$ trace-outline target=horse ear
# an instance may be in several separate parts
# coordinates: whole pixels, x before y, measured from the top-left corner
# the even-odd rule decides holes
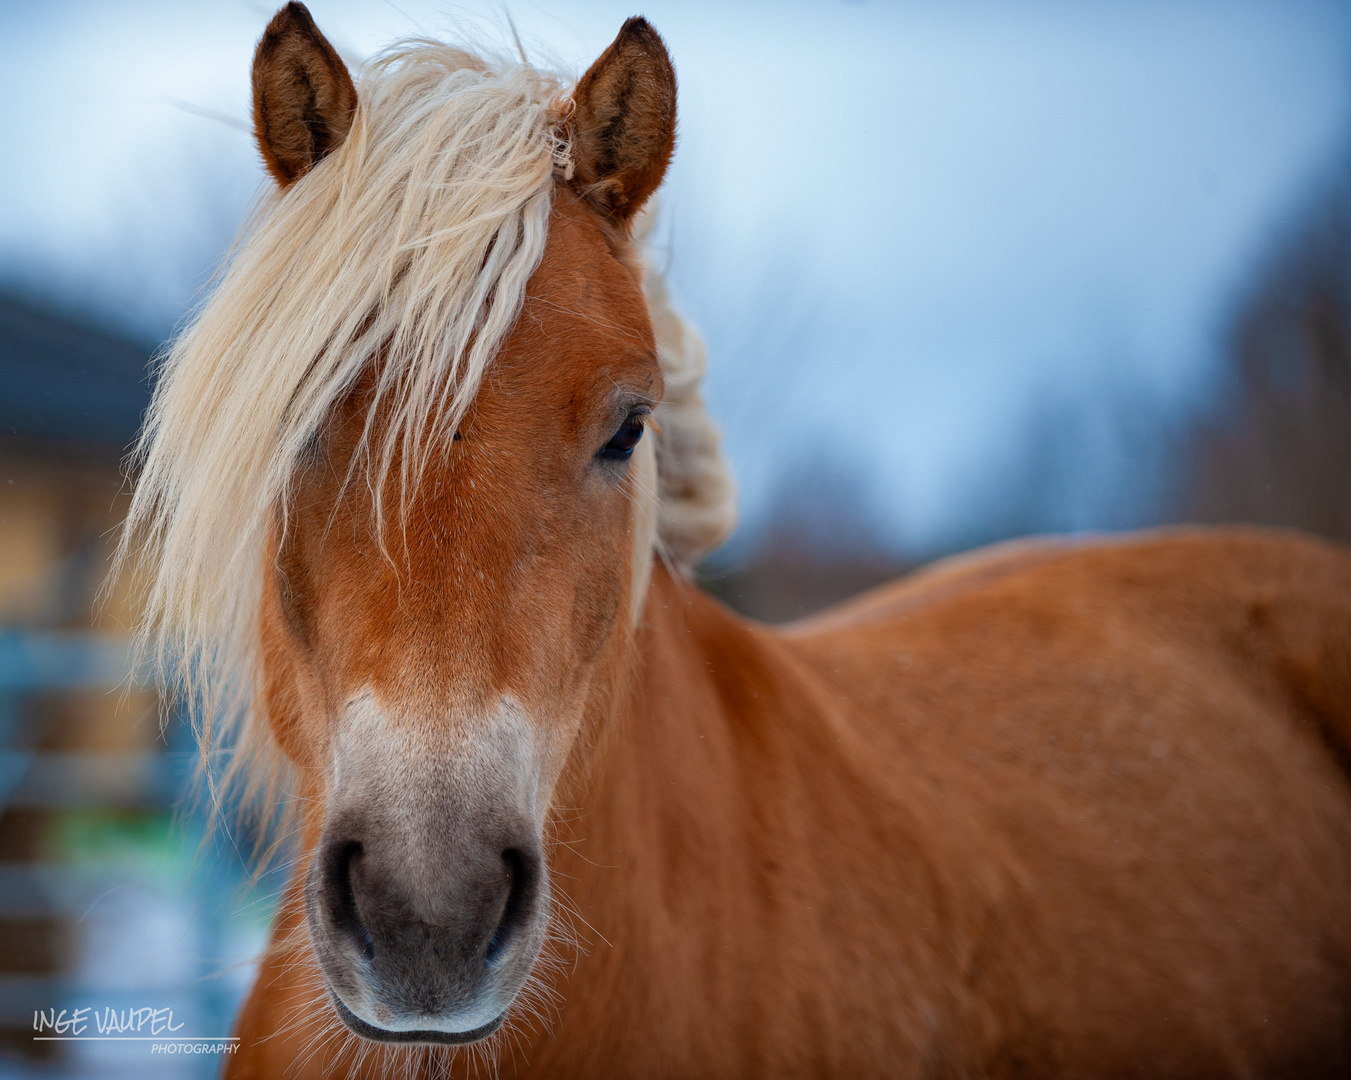
[[[278,11],[269,23],[256,49],[252,73],[253,109],[256,139],[268,170],[284,189],[341,143],[350,130],[358,98],[349,72],[335,50],[319,31],[304,4],[292,1]]]
[[[662,39],[645,19],[635,16],[626,21],[615,40],[583,76],[573,92],[575,107],[572,121],[573,187],[605,216],[622,225],[627,223],[662,181],[675,145],[676,76]]]

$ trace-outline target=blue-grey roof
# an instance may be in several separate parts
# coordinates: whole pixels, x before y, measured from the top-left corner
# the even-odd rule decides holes
[[[149,363],[154,347],[13,296],[0,296],[0,441],[67,444],[110,453],[123,453],[134,439],[150,396]]]

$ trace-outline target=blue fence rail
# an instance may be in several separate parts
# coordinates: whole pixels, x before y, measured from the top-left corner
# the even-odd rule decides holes
[[[199,850],[200,826],[189,811],[174,816],[175,808],[191,806],[197,754],[180,726],[160,749],[131,751],[49,750],[34,742],[27,720],[34,700],[68,692],[120,694],[130,683],[130,639],[124,634],[0,631],[0,809],[12,820],[27,814],[84,824],[84,839],[58,859],[0,862],[0,920],[68,941],[69,956],[53,970],[0,974],[0,1021],[11,1033],[31,1027],[36,1014],[64,1008],[122,1012],[147,1007],[172,1009],[181,1032],[212,1039],[226,1034],[267,922],[266,904],[246,898],[239,860]],[[22,1055],[0,1057],[0,1077],[209,1077],[219,1070],[220,1058],[151,1055],[145,1042],[83,1041],[67,1044],[48,1062],[25,1061]],[[142,833],[126,838],[115,828],[122,819],[138,823]]]

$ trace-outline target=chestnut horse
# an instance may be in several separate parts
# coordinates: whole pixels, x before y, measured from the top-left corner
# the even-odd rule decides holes
[[[262,808],[283,803],[298,856],[226,1072],[236,1078],[466,1074],[478,1069],[557,1077],[1344,1077],[1351,1056],[1351,554],[1315,539],[1249,530],[1170,532],[1112,541],[1018,545],[948,562],[783,631],[742,621],[692,585],[686,569],[731,528],[730,485],[698,393],[702,347],[667,304],[636,235],[675,145],[675,75],[660,37],[636,18],[574,86],[529,66],[424,41],[401,44],[368,66],[358,86],[300,4],[288,4],[266,29],[253,70],[256,136],[275,183],[211,298],[167,356],[147,427],[124,557],[145,558],[147,628],[198,710],[205,745],[229,745],[231,767]]]

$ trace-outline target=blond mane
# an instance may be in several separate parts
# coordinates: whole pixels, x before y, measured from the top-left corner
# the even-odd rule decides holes
[[[479,56],[434,41],[414,40],[392,47],[367,66],[360,81],[357,112],[347,141],[285,192],[264,195],[203,308],[163,355],[154,397],[135,453],[136,487],[113,570],[141,581],[139,639],[165,687],[186,704],[198,731],[214,809],[220,809],[220,792],[238,780],[246,804],[273,813],[286,766],[267,725],[254,715],[264,555],[274,521],[286,521],[288,492],[299,463],[331,412],[366,371],[378,372],[371,412],[378,408],[393,422],[367,427],[357,458],[375,495],[377,533],[391,510],[380,499],[396,460],[404,500],[415,494],[417,478],[475,397],[486,367],[517,320],[528,281],[544,252],[555,173],[571,168],[563,131],[568,103],[560,77],[523,63]],[[697,391],[704,351],[697,335],[670,307],[658,274],[646,282],[669,392],[661,408],[659,545],[670,561],[686,567],[725,537],[733,521],[731,485]],[[213,751],[229,749],[213,775]]]
[[[659,489],[657,544],[668,561],[683,571],[693,567],[699,559],[722,544],[734,529],[736,518],[735,493],[730,470],[720,451],[720,436],[704,405],[701,388],[707,364],[707,350],[699,331],[674,309],[664,276],[658,269],[651,244],[656,215],[655,209],[642,211],[635,222],[633,235],[641,250],[644,273],[644,292],[656,340],[665,386],[662,403],[656,408]]]

